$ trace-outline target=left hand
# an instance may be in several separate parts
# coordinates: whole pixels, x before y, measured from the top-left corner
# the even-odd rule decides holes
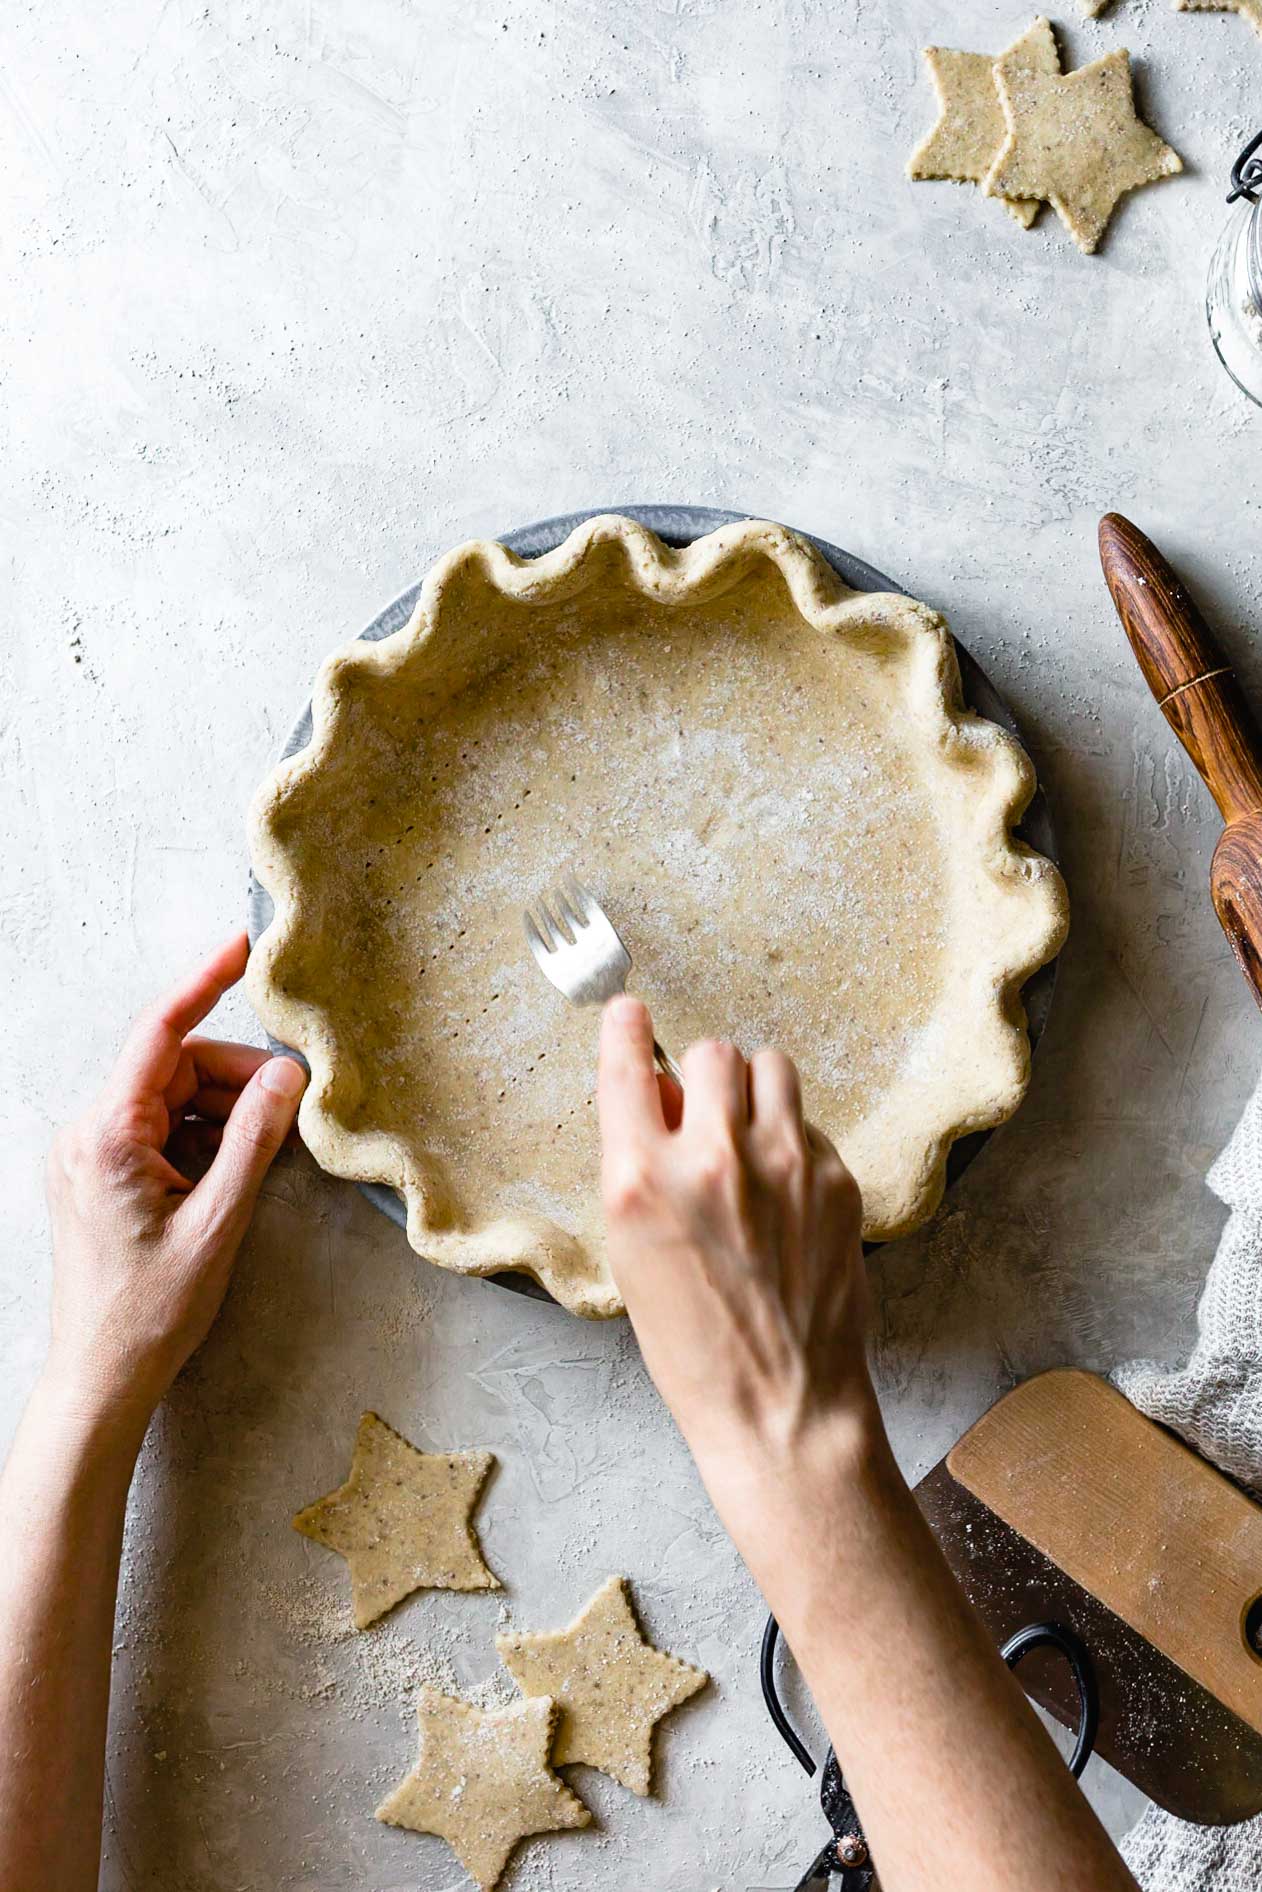
[[[57,1134],[50,1154],[47,1185],[53,1232],[52,1336],[47,1373],[62,1391],[97,1417],[116,1418],[138,1438],[178,1371],[206,1336],[224,1297],[237,1253],[268,1169],[291,1129],[307,1075],[297,1062],[256,1049],[192,1036],[194,1028],[243,974],[249,950],[244,934],[221,946],[195,973],[140,1015],[99,1098],[78,1122]],[[198,1151],[214,1154],[199,1182],[183,1172]]]

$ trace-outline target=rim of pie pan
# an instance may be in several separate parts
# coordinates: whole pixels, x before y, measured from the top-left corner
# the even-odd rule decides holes
[[[520,912],[571,869],[590,882],[626,937],[663,1041],[676,1047],[703,1035],[782,1044],[801,1065],[807,1113],[834,1137],[865,1189],[865,1237],[885,1241],[919,1227],[991,1129],[1014,1111],[1028,1083],[1030,1042],[1043,1028],[1068,912],[1048,809],[1006,706],[939,616],[839,548],[748,515],[679,508],[623,508],[562,518],[456,548],[321,668],[310,705],[251,809],[250,992],[274,1047],[299,1051],[314,1073],[299,1118],[304,1139],[325,1169],[356,1181],[432,1261],[550,1296],[591,1317],[621,1311],[603,1256],[592,1087],[596,1015],[573,1010],[541,977],[524,947]]]

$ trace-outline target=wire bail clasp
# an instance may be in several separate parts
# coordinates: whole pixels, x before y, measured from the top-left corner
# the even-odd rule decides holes
[[[1259,191],[1262,187],[1262,155],[1255,155],[1262,144],[1262,130],[1241,151],[1232,168],[1231,177],[1232,189],[1227,198],[1229,205],[1242,197],[1255,204],[1259,201]]]

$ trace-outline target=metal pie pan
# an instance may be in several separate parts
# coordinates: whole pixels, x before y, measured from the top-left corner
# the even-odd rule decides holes
[[[726,525],[763,515],[690,506],[651,505],[611,505],[545,519],[500,536],[500,542],[523,558],[537,557],[554,549],[588,519],[610,512],[641,522],[671,547],[679,548]],[[957,638],[955,642],[966,704],[978,714],[1001,725],[1025,744],[1012,713],[975,660]],[[862,560],[811,533],[799,533],[817,549],[852,590],[900,592],[904,588]],[[1048,1019],[1055,981],[1056,960],[1035,972],[1023,990],[1032,1049],[1036,1049]],[[1055,862],[1059,859],[1049,806],[1041,785],[1016,833],[1032,847]],[[424,581],[423,577],[397,597],[359,635],[374,642],[391,635],[409,622]],[[272,898],[250,872],[246,919],[251,947],[272,921]],[[974,1159],[993,1131],[980,1131],[956,1140],[947,1158],[948,1189]],[[386,1184],[361,1183],[356,1185],[372,1204],[400,1228],[407,1227],[404,1200]],[[551,1302],[553,1298],[528,1275],[506,1271],[484,1278],[530,1298]],[[285,744],[281,760],[308,746],[313,728],[309,701]],[[292,1050],[267,1035],[272,1051]]]

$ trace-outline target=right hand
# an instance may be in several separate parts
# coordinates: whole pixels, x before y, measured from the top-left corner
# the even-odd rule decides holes
[[[641,1001],[623,996],[607,1005],[602,1022],[599,1083],[603,1191],[610,1265],[655,1382],[708,1479],[751,1457],[786,1465],[815,1437],[835,1432],[837,1421],[875,1419],[875,1399],[863,1354],[868,1295],[861,1245],[861,1202],[857,1185],[831,1143],[804,1122],[798,1073],[779,1051],[759,1050],[748,1063],[731,1043],[694,1044],[682,1059],[685,1094],[654,1071],[652,1019]]]

